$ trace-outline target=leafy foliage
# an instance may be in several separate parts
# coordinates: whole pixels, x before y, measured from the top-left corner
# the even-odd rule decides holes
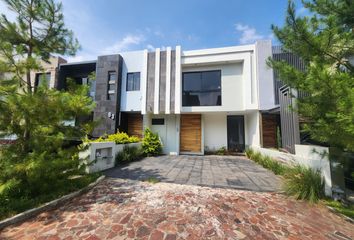
[[[140,141],[141,140],[139,137],[135,136],[129,136],[127,133],[123,132],[117,132],[117,133],[109,135],[103,136],[97,139],[91,140],[91,142],[114,142],[117,144],[135,143]]]
[[[161,154],[162,150],[162,144],[159,137],[157,133],[153,133],[149,128],[146,128],[144,132],[144,136],[142,144],[142,148],[145,155],[146,154],[148,156],[152,156]]]
[[[125,163],[133,161],[139,160],[143,157],[143,153],[141,148],[140,147],[132,146],[124,146],[123,151],[120,152],[116,155],[116,159],[115,163],[117,164],[121,163]]]
[[[284,178],[284,185],[283,187],[286,193],[289,195],[295,196],[297,199],[306,200],[314,203],[315,202],[324,197],[324,181],[322,177],[320,172],[301,165],[292,166],[288,166],[283,164],[276,160],[275,160],[268,156],[264,156],[258,152],[255,152],[253,149],[249,148],[246,151],[246,156],[264,167],[272,171],[277,175],[282,175]]]
[[[154,177],[149,177],[144,181],[154,184],[161,182],[160,181],[158,178]]]
[[[218,155],[226,155],[228,153],[226,147],[222,147],[220,148],[216,151],[217,156]]]
[[[286,173],[289,168],[289,167],[283,164],[276,160],[275,160],[268,156],[264,156],[262,155],[258,152],[256,152],[250,148],[249,148],[247,149],[246,150],[246,156],[250,159],[254,160],[255,162],[272,171],[277,175],[282,175]]]
[[[30,94],[36,87],[32,85],[30,77],[30,71],[37,70],[41,70],[41,66],[38,60],[49,61],[51,54],[70,55],[75,55],[76,51],[79,47],[79,42],[73,37],[73,32],[65,27],[64,18],[62,11],[62,4],[52,0],[4,0],[7,6],[16,16],[16,21],[12,22],[4,15],[0,15],[0,45],[1,53],[7,61],[3,61],[3,66],[10,68],[10,72],[15,74],[15,78],[20,86],[25,88]],[[25,79],[22,78],[25,73]]]
[[[15,22],[10,22],[5,15],[0,15],[0,72],[5,74],[1,74],[0,85],[0,137],[7,136],[15,136],[16,141],[12,144],[0,148],[0,212],[3,217],[34,206],[83,186],[92,180],[91,175],[84,175],[84,167],[78,157],[78,149],[72,142],[80,142],[92,129],[92,123],[79,123],[75,126],[67,125],[66,121],[89,115],[94,107],[94,103],[88,95],[88,86],[79,86],[68,80],[66,92],[53,89],[49,89],[45,84],[35,85],[31,78],[31,73],[43,71],[41,64],[50,60],[51,54],[74,55],[79,46],[71,31],[65,28],[62,11],[62,5],[53,0],[4,0],[7,5],[17,16]],[[74,180],[71,176],[83,176],[78,180]]]
[[[353,219],[354,221],[354,204],[352,203],[347,204],[349,205],[344,204],[341,202],[336,201],[332,200],[325,200],[324,203],[328,206],[332,207],[333,208],[338,212],[347,216]]]
[[[296,110],[303,119],[307,120],[303,130],[310,134],[311,138],[320,142],[345,150],[354,151],[354,64],[348,60],[354,55],[354,20],[353,16],[354,8],[354,2],[345,0],[309,0],[303,2],[305,7],[310,11],[310,16],[296,16],[294,1],[289,1],[286,19],[283,27],[272,26],[273,32],[282,44],[285,50],[292,52],[301,58],[306,64],[306,71],[300,71],[286,62],[269,60],[269,65],[278,71],[281,79],[292,88],[305,92],[306,96],[297,100],[298,105]]]
[[[324,181],[319,171],[306,167],[299,165],[297,165],[286,172],[284,176],[285,178],[284,191],[289,195],[295,196],[298,199],[307,200],[313,203],[317,202],[320,199],[324,197]]]
[[[16,191],[17,184],[11,181],[7,182],[5,187],[4,185],[0,186],[0,220],[14,215],[29,209],[40,206],[42,204],[65,195],[82,188],[94,181],[99,177],[99,174],[91,174],[85,175],[65,181],[60,184],[56,184],[55,189],[53,186],[51,190],[47,195],[42,193],[39,195],[31,197],[22,195],[15,197],[12,195],[1,194],[4,190],[4,188],[9,188],[13,189],[10,191]],[[9,189],[6,189],[5,192],[9,192]]]

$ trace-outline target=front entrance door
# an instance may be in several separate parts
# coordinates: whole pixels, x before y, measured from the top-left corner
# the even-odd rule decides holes
[[[245,150],[245,144],[244,123],[244,116],[227,116],[227,130],[228,150],[231,151],[235,151],[240,152]]]
[[[180,124],[180,152],[200,153],[201,152],[201,115],[199,114],[184,114],[186,115],[181,115]]]

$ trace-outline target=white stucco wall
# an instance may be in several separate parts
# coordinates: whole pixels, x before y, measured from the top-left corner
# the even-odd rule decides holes
[[[271,40],[260,40],[262,41],[257,41],[255,45],[256,47],[255,55],[256,59],[256,76],[258,85],[259,103],[259,110],[265,110],[270,109],[275,107],[274,90],[274,83],[273,79],[274,77],[273,73],[273,69],[267,66],[267,61],[269,57],[272,57],[272,45]]]
[[[223,113],[220,113],[216,114],[203,114],[204,126],[204,143],[205,149],[213,151],[217,150],[222,147],[226,147],[227,149],[227,115]]]
[[[259,118],[260,113],[257,111],[253,111],[255,112],[249,112],[246,114],[245,115],[245,140],[246,146],[260,146],[260,116]]]
[[[123,59],[122,76],[122,80],[121,101],[121,111],[141,111],[142,102],[142,81],[144,66],[144,51],[135,51],[131,52],[120,53]],[[126,87],[127,75],[130,72],[140,72],[140,91],[126,91]]]
[[[147,118],[145,123],[149,125],[150,129],[154,132],[158,133],[163,145],[163,153],[165,154],[174,155],[178,154],[178,141],[177,137],[179,137],[179,131],[178,133],[179,124],[179,120],[176,115],[149,115],[149,117]],[[164,121],[165,125],[151,125],[151,119],[153,119],[154,118],[162,118],[166,121]]]
[[[233,111],[240,111],[244,110],[244,91],[243,87],[244,83],[243,72],[243,62],[238,63],[217,65],[198,67],[183,67],[182,72],[204,71],[217,70],[221,70],[221,98],[222,96],[221,106],[204,106],[186,107],[182,107],[182,112],[198,112]]]

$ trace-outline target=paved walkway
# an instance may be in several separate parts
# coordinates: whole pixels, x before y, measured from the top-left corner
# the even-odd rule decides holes
[[[146,158],[141,161],[131,163],[128,165],[108,170],[105,174],[110,177],[131,179],[136,180],[144,180],[150,178],[156,178],[163,182],[192,185],[241,189],[259,191],[275,191],[279,190],[280,184],[279,178],[271,172],[258,165],[244,157],[230,156],[190,156],[183,155],[179,156],[168,156],[152,157]]]
[[[165,183],[152,184],[144,182],[116,179],[106,179],[89,192],[56,210],[44,213],[19,225],[9,227],[0,232],[0,239],[85,239],[89,240],[100,239],[143,239],[147,240],[200,239],[334,239],[342,240],[354,238],[354,225],[344,220],[320,205],[310,205],[306,203],[289,199],[280,194],[229,189],[213,188]]]

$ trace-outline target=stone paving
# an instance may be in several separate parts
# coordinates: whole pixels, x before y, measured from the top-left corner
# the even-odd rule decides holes
[[[311,205],[307,203],[290,199],[278,193],[259,192],[230,189],[214,188],[166,183],[153,184],[146,182],[108,178],[87,193],[60,207],[56,210],[44,213],[21,224],[5,228],[0,233],[0,239],[121,239],[169,240],[178,239],[335,239],[342,240],[354,238],[354,225],[337,216],[321,205]]]
[[[105,174],[110,177],[131,179],[136,180],[142,180],[150,178],[156,178],[163,182],[214,187],[231,188],[259,191],[277,191],[280,187],[280,179],[270,171],[258,165],[252,161],[244,157],[238,156],[193,156],[182,155],[178,156],[171,156],[149,157],[137,162],[130,163],[129,165],[119,167],[106,171]]]

